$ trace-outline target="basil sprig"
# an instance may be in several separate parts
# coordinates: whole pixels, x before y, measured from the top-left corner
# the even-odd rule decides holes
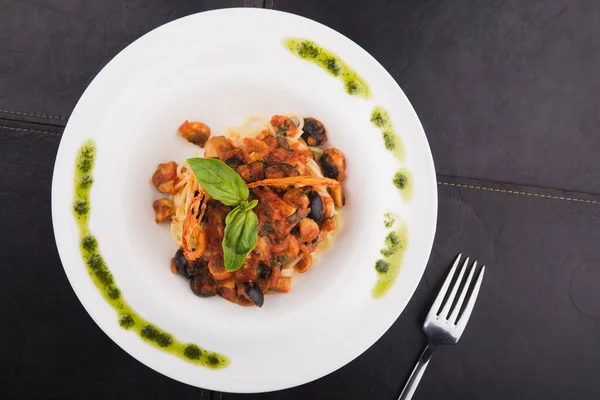
[[[222,246],[224,253],[224,263],[226,270],[232,272],[238,270],[243,264],[247,256],[255,247],[258,241],[258,218],[252,209],[258,204],[258,200],[248,201],[249,190],[242,178],[232,169],[220,160],[208,158],[191,158],[186,161],[202,187],[210,196],[228,206],[236,207],[226,216],[226,224]]]

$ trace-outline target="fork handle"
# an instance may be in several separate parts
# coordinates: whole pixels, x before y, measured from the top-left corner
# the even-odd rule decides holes
[[[401,394],[398,400],[410,400],[413,396],[421,379],[430,360],[435,348],[429,344],[425,349],[421,355]]]

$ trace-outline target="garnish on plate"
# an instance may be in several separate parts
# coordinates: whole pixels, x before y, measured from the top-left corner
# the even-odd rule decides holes
[[[225,269],[230,272],[237,271],[243,264],[248,254],[256,247],[258,240],[258,218],[252,210],[258,203],[258,199],[248,202],[249,190],[242,178],[231,168],[220,160],[207,158],[191,158],[186,160],[202,187],[210,196],[226,205],[236,207],[226,216],[226,224],[222,243]]]

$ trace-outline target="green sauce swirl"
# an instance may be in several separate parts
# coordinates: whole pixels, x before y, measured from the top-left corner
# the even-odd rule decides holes
[[[313,63],[321,68],[331,75],[337,78],[343,82],[345,91],[350,95],[362,97],[366,99],[370,98],[370,90],[369,86],[363,78],[354,70],[334,53],[318,45],[311,40],[299,38],[287,38],[283,40],[283,45],[292,53],[303,59]]]
[[[88,140],[80,148],[76,159],[75,184],[75,191],[73,203],[73,213],[80,232],[80,252],[89,274],[96,287],[107,302],[117,313],[120,326],[135,333],[144,341],[160,350],[178,357],[190,363],[203,366],[212,369],[222,369],[231,363],[227,357],[205,349],[195,344],[180,342],[169,333],[161,329],[143,318],[134,311],[125,300],[99,250],[99,244],[95,236],[89,230],[89,220],[91,207],[90,200],[90,191],[93,184],[93,170],[96,153],[96,146],[93,140]]]

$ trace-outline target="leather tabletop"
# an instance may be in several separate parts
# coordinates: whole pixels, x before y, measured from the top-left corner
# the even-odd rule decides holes
[[[486,263],[486,277],[475,310],[460,343],[437,351],[416,393],[414,399],[600,399],[600,156],[600,2],[593,0],[356,0],[348,1],[318,0],[102,0],[0,0],[0,288],[0,399],[61,399],[192,398],[197,400],[292,399],[396,399],[426,341],[420,327],[451,260],[461,251]],[[76,103],[90,81],[109,60],[139,36],[167,22],[195,12],[230,6],[269,7],[309,17],[341,32],[370,52],[396,79],[413,104],[427,133],[438,172],[439,214],[435,244],[424,276],[408,307],[390,329],[376,344],[348,365],[315,382],[279,392],[247,395],[214,392],[183,385],[152,371],[121,350],[93,322],[75,296],[63,272],[54,241],[50,210],[51,173],[62,132]]]

